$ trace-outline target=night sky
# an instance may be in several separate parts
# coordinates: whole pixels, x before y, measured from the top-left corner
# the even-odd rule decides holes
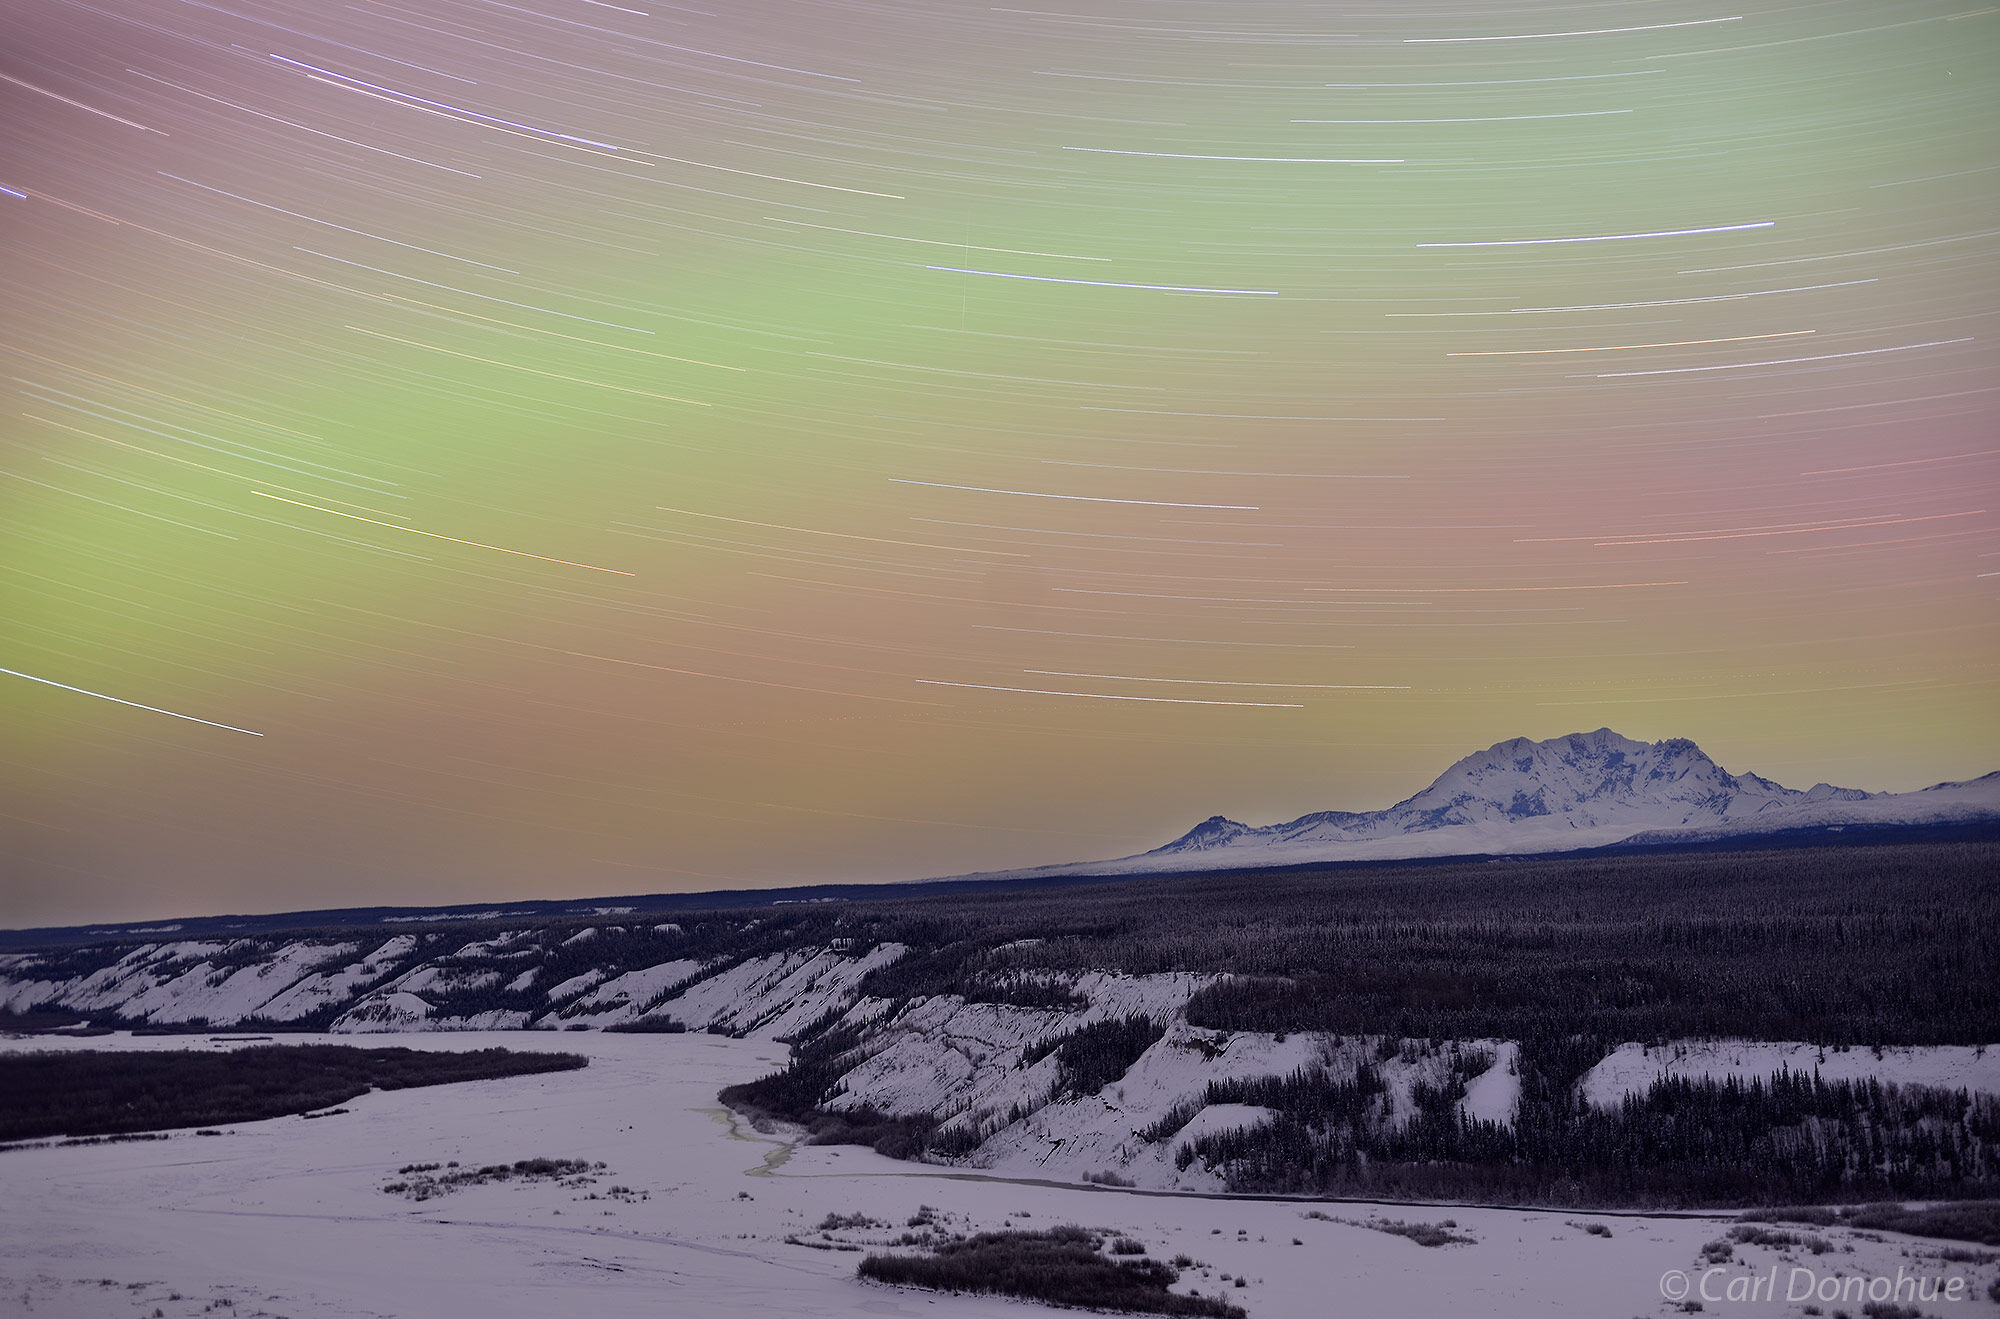
[[[1016,8],[921,0],[759,0],[710,8],[597,0],[39,0],[12,6],[0,52],[0,921],[10,925],[387,902],[421,903],[911,877],[1132,853],[1216,811],[1254,822],[1393,803],[1474,748],[1607,725],[1636,738],[1692,737],[1730,770],[1899,790],[2000,768],[2000,339],[2000,10],[1923,3],[1338,5],[1159,0]]]

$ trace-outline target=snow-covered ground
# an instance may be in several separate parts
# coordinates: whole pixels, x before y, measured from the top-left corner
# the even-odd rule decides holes
[[[963,1171],[898,1163],[852,1147],[802,1147],[746,1129],[716,1105],[716,1090],[779,1065],[782,1046],[702,1035],[577,1034],[560,1037],[466,1033],[402,1037],[416,1048],[557,1047],[588,1053],[593,1065],[579,1072],[369,1094],[329,1119],[282,1118],[156,1142],[20,1149],[0,1154],[0,1313],[46,1316],[199,1315],[226,1298],[236,1315],[323,1319],[588,1316],[934,1316],[938,1319],[1024,1319],[1042,1310],[1011,1301],[887,1289],[855,1280],[856,1253],[786,1243],[786,1236],[825,1242],[813,1229],[827,1214],[864,1214],[900,1230],[921,1205],[935,1206],[957,1231],[1078,1222],[1133,1235],[1161,1258],[1184,1252],[1209,1266],[1184,1281],[1244,1305],[1254,1319],[1356,1314],[1387,1317],[1654,1316],[1678,1311],[1661,1298],[1661,1277],[1677,1269],[1694,1289],[1704,1283],[1700,1247],[1723,1233],[1721,1220],[1166,1196],[968,1177]],[[1783,1259],[1771,1248],[1744,1246],[1706,1282],[1718,1296],[1731,1279],[1778,1270],[1779,1297],[1794,1267],[1856,1275],[1966,1277],[1982,1299],[1938,1312],[1979,1314],[1994,1265],[1944,1261],[1941,1243],[1831,1231],[1832,1253]],[[537,1155],[605,1162],[594,1188],[495,1182],[417,1204],[379,1189],[409,1162],[505,1163]],[[1375,1217],[1431,1222],[1449,1218],[1476,1243],[1432,1249],[1357,1224]],[[0,1040],[8,1049],[235,1047],[201,1037]],[[1708,1301],[1710,1314],[1798,1315],[1798,1304]],[[855,1243],[894,1234],[865,1228],[832,1234]]]
[[[1809,1076],[1817,1073],[1825,1082],[1871,1080],[2000,1094],[2000,1046],[1824,1047],[1804,1043],[1733,1040],[1686,1040],[1650,1047],[1632,1042],[1620,1046],[1586,1073],[1579,1085],[1583,1097],[1595,1105],[1612,1106],[1629,1093],[1641,1093],[1663,1077],[1764,1079],[1784,1071]]]
[[[529,928],[462,945],[429,932],[338,944],[318,938],[141,944],[101,967],[47,979],[45,954],[0,956],[0,1006],[46,1004],[242,1030],[319,1011],[335,1033],[395,1033],[401,1039],[459,1032],[514,1031],[523,1039],[596,1037],[604,1028],[671,1021],[772,1044],[836,1018],[860,1034],[827,1107],[937,1117],[962,1166],[991,1174],[1077,1182],[1109,1176],[1142,1189],[1210,1192],[1223,1185],[1204,1160],[1177,1157],[1189,1140],[1266,1120],[1259,1109],[1230,1102],[1203,1113],[1211,1083],[1320,1071],[1342,1081],[1369,1065],[1385,1089],[1376,1117],[1384,1124],[1408,1120],[1419,1082],[1438,1088],[1469,1077],[1460,1108],[1469,1117],[1511,1125],[1521,1094],[1516,1044],[1503,1039],[1432,1043],[1300,1031],[1283,1034],[1201,1029],[1187,1021],[1187,1003],[1217,977],[1197,974],[1043,973],[1062,1008],[973,1001],[952,993],[898,1001],[862,995],[865,977],[909,955],[900,943],[866,948],[806,945],[739,959],[690,957],[673,924],[640,933],[639,956],[573,975],[573,955],[543,981],[545,937]],[[2000,1093],[2000,1047],[1820,1050],[1807,1044],[1684,1041],[1650,1049],[1624,1044],[1584,1077],[1582,1095],[1608,1105],[1666,1075],[1766,1077],[1786,1068],[1835,1080],[1866,1078]],[[1126,1071],[1088,1094],[1065,1094],[1059,1041],[1083,1028],[1142,1015],[1164,1032]],[[504,982],[516,987],[508,1007],[452,1014],[453,995],[471,991],[474,1004]],[[566,936],[565,947],[630,932],[609,927]]]
[[[1511,1125],[1521,1093],[1513,1042],[1477,1041],[1434,1047],[1423,1041],[1403,1042],[1411,1056],[1378,1057],[1381,1037],[1295,1032],[1284,1035],[1206,1030],[1174,1017],[1164,1034],[1119,1078],[1092,1095],[1041,1106],[1057,1078],[1057,1060],[1051,1055],[1024,1069],[1012,1070],[993,1040],[1006,1040],[1007,1014],[1030,1015],[1021,1010],[976,1003],[957,1008],[952,1033],[928,1028],[875,1055],[843,1079],[848,1091],[832,1106],[868,1106],[891,1114],[925,1112],[955,1114],[943,1129],[992,1123],[1016,1104],[1034,1111],[996,1130],[965,1161],[971,1166],[999,1174],[1080,1181],[1110,1174],[1140,1188],[1208,1192],[1223,1190],[1223,1178],[1199,1160],[1183,1168],[1176,1159],[1181,1146],[1204,1135],[1259,1125],[1272,1117],[1270,1110],[1239,1103],[1204,1105],[1209,1084],[1320,1070],[1345,1080],[1364,1064],[1372,1066],[1386,1089],[1386,1111],[1408,1115],[1417,1082],[1443,1083],[1459,1050],[1493,1060],[1469,1085],[1460,1106],[1470,1116]],[[1194,1114],[1178,1133],[1152,1139],[1150,1129],[1173,1113]],[[968,1035],[984,1042],[985,1052],[968,1053],[962,1042]],[[1189,977],[1116,977],[1127,984]],[[941,1052],[934,1042],[942,1033],[954,1046]],[[969,1028],[967,1020],[988,1025],[982,1033]]]

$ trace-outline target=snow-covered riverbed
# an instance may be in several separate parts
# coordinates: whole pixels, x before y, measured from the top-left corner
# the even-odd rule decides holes
[[[338,1116],[238,1124],[219,1136],[0,1152],[0,1312],[51,1316],[198,1315],[225,1298],[242,1319],[261,1314],[313,1319],[505,1317],[922,1316],[1024,1319],[1042,1311],[1006,1300],[892,1291],[855,1280],[857,1254],[795,1245],[829,1214],[864,1214],[894,1228],[836,1233],[853,1240],[891,1236],[926,1204],[964,1230],[1077,1222],[1136,1236],[1158,1258],[1185,1253],[1210,1266],[1185,1280],[1244,1305],[1254,1319],[1314,1316],[1652,1316],[1668,1313],[1660,1278],[1675,1269],[1702,1285],[1701,1246],[1725,1231],[1719,1218],[1646,1218],[1561,1212],[1322,1205],[1336,1219],[1452,1220],[1477,1243],[1432,1249],[1358,1225],[1305,1217],[1309,1203],[1159,1196],[980,1179],[842,1147],[797,1147],[750,1130],[718,1108],[716,1090],[779,1066],[784,1046],[704,1035],[577,1034],[431,1034],[379,1042],[425,1049],[504,1047],[575,1050],[593,1059],[587,1070],[366,1095]],[[1834,1253],[1783,1260],[1772,1249],[1742,1245],[1709,1286],[1779,1267],[1778,1301],[1707,1303],[1708,1314],[1800,1314],[1781,1299],[1789,1268],[1965,1276],[1982,1299],[1950,1311],[1981,1309],[1993,1266],[1940,1261],[1941,1244],[1832,1232]],[[602,1178],[590,1189],[546,1182],[481,1184],[420,1203],[381,1190],[407,1163],[491,1164],[537,1156],[605,1162]],[[221,1047],[201,1037],[0,1040],[5,1049]]]

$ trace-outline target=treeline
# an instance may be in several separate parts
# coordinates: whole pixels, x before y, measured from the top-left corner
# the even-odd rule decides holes
[[[1963,1091],[1865,1081],[1834,1081],[1787,1071],[1767,1079],[1665,1077],[1611,1107],[1590,1106],[1575,1095],[1573,1071],[1557,1048],[1523,1048],[1524,1099],[1513,1126],[1466,1117],[1457,1107],[1463,1084],[1417,1088],[1414,1112],[1397,1116],[1383,1109],[1383,1084],[1366,1065],[1349,1078],[1318,1071],[1210,1085],[1206,1102],[1258,1104],[1276,1111],[1272,1122],[1250,1129],[1212,1133],[1184,1144],[1177,1156],[1183,1169],[1198,1161],[1222,1173],[1232,1190],[1487,1200],[1511,1203],[1685,1207],[1725,1204],[1983,1196],[2000,1191],[2000,1101]]]
[[[1415,1110],[1370,1136],[1280,1094],[1267,1152],[1219,1141],[1209,1152],[1246,1188],[1294,1178],[1328,1190],[1364,1179],[1369,1193],[1564,1200],[1812,1198],[1835,1180],[1846,1194],[1953,1194],[1992,1178],[1987,1108],[1910,1115],[1911,1093],[1800,1098],[1793,1090],[1650,1092],[1636,1110],[1586,1111],[1575,1100],[1575,1081],[1619,1042],[1737,1036],[1843,1045],[1987,1044],[2000,1040],[2000,843],[1961,842],[1379,866],[1141,880],[1000,893],[676,915],[671,923],[572,920],[300,932],[296,937],[361,944],[354,961],[399,932],[417,941],[381,981],[421,963],[483,974],[485,983],[424,992],[439,1016],[546,1010],[551,986],[591,971],[601,979],[680,958],[717,967],[772,953],[831,947],[856,957],[887,941],[912,951],[864,980],[862,992],[898,1006],[938,993],[1054,1014],[1083,1006],[1070,982],[1087,971],[1221,975],[1189,1003],[1189,1021],[1215,1030],[1311,1031],[1425,1040],[1518,1039],[1522,1105],[1514,1127],[1492,1129],[1457,1117],[1463,1075],[1416,1096]],[[892,1154],[959,1153],[978,1133],[938,1134],[943,1114],[900,1117],[828,1109],[866,1044],[835,1010],[801,1033],[788,1069],[725,1094],[739,1105],[810,1124],[821,1139],[864,1141]],[[1087,1093],[1119,1075],[1158,1032],[1137,1020],[1102,1024],[1049,1043],[1061,1055],[1059,1094]],[[109,966],[133,944],[65,950],[12,974],[55,979]],[[263,933],[208,959],[218,965],[252,965],[288,941]],[[293,1026],[323,1026],[342,1004]]]
[[[1102,1020],[1047,1040],[1023,1053],[1022,1066],[1032,1066],[1053,1052],[1057,1063],[1057,1079],[1051,1098],[1089,1096],[1118,1079],[1166,1032],[1163,1024],[1143,1015],[1130,1015],[1123,1018]]]
[[[576,1054],[506,1050],[440,1051],[324,1045],[272,1045],[213,1052],[86,1051],[0,1055],[0,1141],[62,1135],[79,1136],[219,1125],[307,1112],[346,1102],[374,1088],[386,1090],[579,1069],[589,1061]]]
[[[863,990],[894,1001],[1090,970],[1225,972],[1189,1004],[1189,1021],[1216,1030],[1313,1031],[1427,1041],[1517,1039],[1521,1102],[1512,1126],[1465,1118],[1457,1104],[1488,1059],[1471,1050],[1394,1115],[1372,1068],[1335,1078],[1314,1072],[1214,1085],[1202,1102],[1256,1104],[1279,1112],[1271,1125],[1192,1141],[1184,1157],[1211,1162],[1235,1189],[1576,1204],[1795,1203],[1814,1199],[1992,1194],[2000,1182],[1994,1102],[1957,1093],[1789,1076],[1770,1082],[1668,1081],[1609,1110],[1586,1106],[1577,1081],[1620,1042],[1738,1036],[1840,1045],[1993,1043],[2000,1029],[2000,846],[1967,843],[1461,864],[1185,879],[1012,895],[921,912],[848,912],[842,919],[915,944],[922,954],[871,975]],[[939,1117],[827,1116],[842,1075],[859,1061],[860,1032],[804,1039],[787,1071],[735,1091],[739,1099],[814,1127],[821,1139],[856,1139],[890,1152],[953,1157],[1024,1113],[995,1114],[981,1129],[939,1128]],[[1108,1022],[1044,1044],[1093,1055],[1052,1098],[1115,1079],[1157,1034]],[[1156,1141],[1176,1134],[1202,1105],[1185,1105],[1141,1134]]]
[[[400,932],[417,946],[381,971],[380,984],[420,963],[494,972],[486,984],[425,993],[438,1016],[547,1009],[550,987],[593,970],[607,978],[677,958],[721,965],[792,949],[833,946],[858,957],[884,941],[908,945],[911,954],[869,976],[863,992],[898,1003],[939,993],[1027,1008],[1074,1010],[1083,1006],[1067,981],[1081,971],[1225,973],[1231,979],[1195,997],[1189,1018],[1206,1027],[1267,1031],[1320,1030],[1443,1039],[1586,1033],[1635,1040],[1718,1035],[1867,1045],[2000,1042],[2000,843],[1964,842],[1380,866],[1140,880],[1013,892],[680,914],[670,923],[565,920],[262,933],[205,958],[220,969],[254,964],[298,937],[361,945],[354,961]],[[137,946],[129,942],[53,951],[12,974],[56,981],[105,968]],[[347,1003],[294,1023],[244,1022],[260,1029],[322,1029]]]
[[[1868,1044],[1980,1043],[2000,1040],[2000,847],[1992,842],[1469,863],[1237,875],[1071,889],[960,903],[931,933],[951,936],[922,960],[875,973],[866,990],[893,999],[955,990],[968,981],[1045,971],[1208,972],[1232,977],[1194,999],[1189,1020],[1208,1027],[1275,1032],[1306,1029],[1444,1039],[1587,1033],[1641,1040],[1708,1035]]]
[[[1816,1207],[1751,1211],[1740,1216],[1744,1222],[1795,1223],[1821,1227],[1840,1226],[1967,1242],[2000,1248],[2000,1200],[1911,1207],[1896,1203],[1833,1207]]]
[[[841,1093],[841,1078],[863,1060],[863,1028],[846,1026],[825,1029],[795,1046],[788,1066],[763,1078],[726,1087],[718,1095],[723,1104],[757,1118],[773,1118],[805,1126],[812,1144],[864,1144],[889,1157],[913,1158],[938,1151],[939,1117],[931,1113],[896,1118],[867,1107],[839,1109],[825,1107]]]

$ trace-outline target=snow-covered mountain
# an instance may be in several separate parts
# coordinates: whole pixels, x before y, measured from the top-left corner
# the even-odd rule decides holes
[[[1644,743],[1604,728],[1538,742],[1519,737],[1463,758],[1444,772],[1430,787],[1386,809],[1367,812],[1322,811],[1277,824],[1256,827],[1215,815],[1160,849],[1115,861],[1062,867],[1058,870],[1132,872],[1425,856],[1540,853],[1631,842],[1664,845],[1814,828],[1946,824],[2000,819],[2000,773],[1908,793],[1874,793],[1822,783],[1801,792],[1751,773],[1731,774],[1686,738]]]

